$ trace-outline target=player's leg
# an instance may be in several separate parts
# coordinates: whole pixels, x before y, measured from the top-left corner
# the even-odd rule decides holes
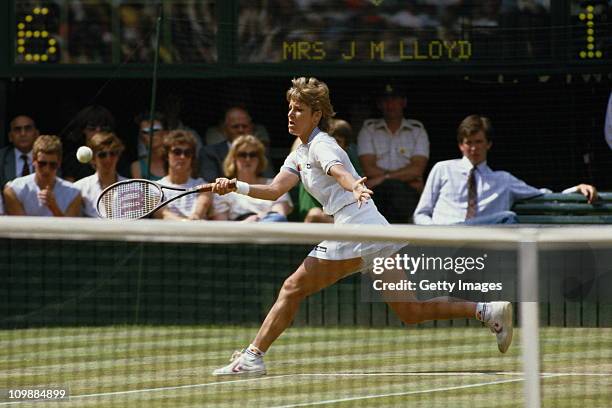
[[[433,320],[446,320],[460,318],[475,318],[483,322],[496,336],[499,350],[504,354],[511,344],[513,331],[512,306],[509,302],[488,302],[478,303],[450,297],[438,297],[423,301],[417,301],[415,293],[402,293],[403,299],[398,299],[397,293],[383,292],[382,297],[405,324],[416,324]],[[385,282],[399,282],[407,277],[403,271],[388,271],[384,273]]]
[[[355,272],[362,264],[361,258],[355,258],[344,260],[325,260],[312,257],[307,257],[294,273],[285,280],[275,303],[267,315],[252,344],[241,354],[235,357],[229,365],[214,371],[213,375],[222,375],[251,374],[260,375],[265,374],[265,367],[263,363],[263,356],[270,346],[292,322],[299,308],[301,301],[310,295],[330,286],[339,280]]]

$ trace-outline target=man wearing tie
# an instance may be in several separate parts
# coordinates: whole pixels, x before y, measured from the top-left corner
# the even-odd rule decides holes
[[[33,119],[24,115],[18,115],[10,123],[10,127],[8,135],[11,144],[1,149],[0,150],[0,190],[9,181],[18,177],[29,175],[33,171],[32,162],[32,149],[34,141],[39,136],[39,132]]]
[[[491,139],[492,127],[489,119],[479,115],[470,115],[459,124],[457,140],[459,149],[464,156],[460,159],[448,160],[436,163],[430,173],[414,215],[415,224],[423,225],[478,224],[510,224],[518,222],[515,214],[510,210],[515,201],[540,195],[547,191],[530,186],[506,171],[494,171],[486,164],[487,154],[492,145]],[[585,184],[581,184],[563,191],[563,193],[579,192],[587,197],[589,204],[598,197],[595,187]]]

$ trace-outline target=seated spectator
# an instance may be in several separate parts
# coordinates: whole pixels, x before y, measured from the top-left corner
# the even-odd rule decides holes
[[[167,133],[163,115],[155,112],[155,119],[152,127],[149,119],[148,112],[140,115],[136,118],[139,128],[138,155],[138,160],[131,163],[130,170],[132,178],[144,178],[154,181],[158,181],[166,175],[164,156],[164,137]],[[152,139],[151,169],[149,173],[149,155],[148,150]]]
[[[275,201],[262,200],[233,192],[222,196],[215,196],[213,220],[227,220],[251,222],[274,222],[287,221],[287,215],[291,213],[293,205],[288,193],[283,194],[280,198]],[[234,178],[252,184],[270,184],[272,179],[263,177],[262,173],[267,164],[267,160],[264,154],[264,144],[251,134],[236,138],[224,162],[225,176],[230,179]]]
[[[163,144],[163,158],[167,175],[159,181],[161,184],[173,187],[189,189],[205,182],[202,178],[197,178],[197,171],[198,167],[195,155],[197,148],[197,141],[192,133],[182,130],[174,130],[165,136]],[[208,192],[196,194],[189,194],[168,204],[154,214],[155,218],[182,220],[189,219],[193,220],[206,219],[212,203],[212,193]]]
[[[441,225],[456,224],[511,224],[517,222],[516,214],[510,211],[515,201],[540,195],[547,192],[528,185],[506,171],[493,171],[487,164],[487,154],[492,145],[492,129],[490,119],[477,115],[470,115],[459,124],[457,139],[459,149],[464,156],[460,159],[449,160],[436,163],[430,173],[414,215],[415,223],[420,225],[437,224]],[[564,191],[562,193],[579,192],[587,197],[589,204],[598,198],[596,188],[590,185],[581,184]]]
[[[168,129],[165,115],[158,112],[154,113],[153,127],[151,125],[149,112],[143,112],[134,118],[134,122],[137,126],[139,131],[137,146],[137,151],[138,159],[148,156],[148,147],[149,140],[148,136],[152,133],[154,135],[164,134],[164,131]]]
[[[377,100],[377,105],[383,114],[383,118],[366,120],[358,135],[359,158],[366,177],[368,177],[367,186],[373,190],[376,204],[381,213],[392,223],[409,223],[423,186],[423,175],[429,156],[429,142],[427,133],[422,123],[416,120],[405,118],[403,112],[407,103],[405,93],[395,84],[386,84]]]
[[[242,134],[252,134],[262,141],[265,146],[269,146],[270,142],[269,134],[264,126],[259,124],[254,124],[250,115],[246,109],[240,106],[233,106],[226,110],[223,122],[219,123],[218,125],[209,127],[206,131],[205,138],[206,145],[213,145],[227,140],[229,135],[235,132],[238,128]]]
[[[254,127],[249,113],[243,107],[232,107],[226,111],[223,127],[223,131],[224,139],[218,143],[206,146],[201,150],[199,158],[200,164],[200,174],[204,179],[213,181],[217,178],[222,177],[224,173],[223,164],[232,143],[236,138],[242,135],[253,134]],[[263,173],[270,178],[273,174],[267,165]]]
[[[8,134],[10,144],[0,150],[0,189],[4,187],[7,182],[17,177],[28,175],[33,172],[32,159],[32,149],[35,139],[39,136],[39,132],[33,119],[24,115],[17,115],[10,123],[10,128]]]
[[[350,159],[358,174],[362,174],[362,170],[359,163],[356,153],[353,148],[355,146],[350,143],[353,138],[352,128],[347,121],[340,119],[332,118],[329,122],[329,129],[328,133],[334,138],[340,147],[346,151]],[[333,217],[324,213],[321,204],[305,190],[304,186],[300,182],[299,189],[299,202],[298,209],[300,217],[307,223],[333,223]]]
[[[65,150],[64,160],[62,164],[62,174],[64,179],[72,182],[93,174],[94,170],[90,164],[84,164],[79,162],[76,158],[76,152],[80,146],[87,145],[92,136],[99,132],[112,132],[115,127],[115,119],[109,110],[102,106],[96,105],[92,105],[81,110],[70,123],[67,136],[64,138]]]
[[[96,208],[97,200],[101,192],[107,187],[119,181],[127,179],[117,174],[117,164],[124,149],[122,141],[112,132],[98,132],[89,141],[88,146],[93,150],[93,158],[91,163],[95,170],[95,174],[81,179],[75,182],[74,186],[80,190],[82,198],[82,212],[83,216],[88,217],[99,218]]]
[[[41,135],[35,141],[33,147],[33,160],[35,172],[29,175],[17,178],[9,183],[4,189],[4,198],[7,215],[48,216],[58,217],[67,216],[75,217],[80,215],[81,209],[81,198],[79,190],[71,183],[60,178],[56,175],[62,159],[62,145],[60,140],[57,136]]]

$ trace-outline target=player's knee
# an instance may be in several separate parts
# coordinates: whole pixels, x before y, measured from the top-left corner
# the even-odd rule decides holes
[[[306,297],[308,294],[300,280],[294,277],[290,276],[285,280],[283,284],[280,292],[279,297],[295,300],[300,300]]]

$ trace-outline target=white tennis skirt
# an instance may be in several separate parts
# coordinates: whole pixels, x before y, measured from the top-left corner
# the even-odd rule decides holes
[[[381,257],[391,257],[407,244],[376,242],[334,241],[326,240],[317,245],[307,256],[328,260],[341,260],[357,258],[362,258],[363,264],[360,270],[364,272],[372,265],[374,258]],[[356,202],[344,207],[334,214],[334,224],[354,224],[365,225],[389,225],[388,221],[381,215],[373,201],[369,200],[359,208]]]

